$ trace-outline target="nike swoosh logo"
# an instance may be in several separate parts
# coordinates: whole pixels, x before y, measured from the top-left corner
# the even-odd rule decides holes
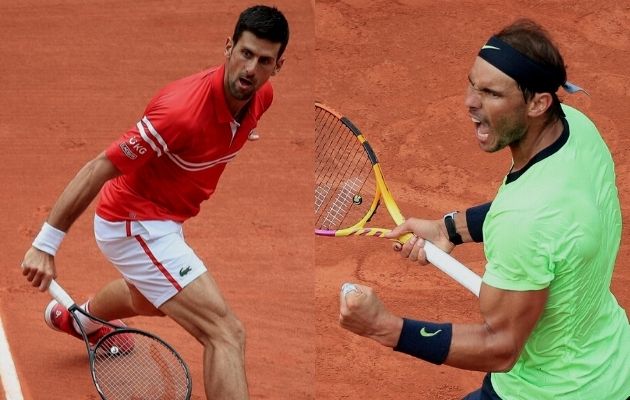
[[[482,48],[482,50],[486,49],[490,49],[501,50],[500,48],[493,46],[488,45],[484,45]]]
[[[424,326],[420,331],[420,335],[424,337],[431,337],[436,335],[441,332],[441,329],[435,332],[433,332],[431,333],[426,331],[426,330]]]

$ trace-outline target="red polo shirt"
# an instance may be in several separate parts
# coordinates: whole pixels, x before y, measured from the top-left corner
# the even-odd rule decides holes
[[[149,103],[140,121],[125,134],[106,149],[106,155],[123,174],[107,182],[102,189],[96,212],[101,217],[110,221],[139,220],[171,220],[182,222],[198,213],[202,202],[211,196],[227,163],[234,159],[247,140],[248,135],[271,104],[274,95],[269,81],[256,92],[240,125],[235,122],[227,106],[223,87],[224,65],[176,81],[163,88]]]

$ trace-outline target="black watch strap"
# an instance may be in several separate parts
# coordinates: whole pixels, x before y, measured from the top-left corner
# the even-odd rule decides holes
[[[443,218],[444,222],[448,235],[449,241],[455,245],[459,245],[463,243],[463,239],[459,233],[457,233],[454,218],[458,211],[454,211],[445,215]]]

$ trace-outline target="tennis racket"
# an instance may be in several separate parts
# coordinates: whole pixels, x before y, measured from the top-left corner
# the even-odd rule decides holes
[[[404,218],[387,186],[375,152],[358,128],[347,118],[322,103],[315,102],[315,177],[315,234],[323,236],[341,237],[354,235],[379,237],[392,230],[378,227],[365,227],[374,216],[382,201],[391,217],[397,225],[404,222]],[[427,240],[424,247],[428,261],[479,297],[481,278],[458,261]],[[406,234],[398,240],[404,244],[411,238],[412,234]]]
[[[192,392],[192,383],[187,366],[179,354],[169,345],[157,336],[140,330],[127,327],[119,327],[91,315],[79,307],[59,284],[53,280],[48,290],[51,296],[69,311],[79,327],[88,351],[90,369],[93,382],[102,400],[189,400]],[[79,313],[95,321],[114,328],[114,330],[101,338],[94,346],[90,345],[88,337],[78,317]]]

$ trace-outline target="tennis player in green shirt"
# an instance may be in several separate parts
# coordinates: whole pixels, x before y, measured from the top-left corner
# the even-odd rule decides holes
[[[400,249],[402,256],[424,264],[427,260],[422,247],[426,238],[449,253],[456,245],[466,242],[483,242],[487,261],[479,301],[484,323],[464,324],[421,321],[399,317],[389,312],[368,286],[345,283],[341,296],[341,325],[348,330],[432,363],[488,372],[480,389],[466,396],[465,400],[497,399],[574,400],[624,400],[630,396],[630,327],[626,313],[619,305],[610,290],[611,278],[620,242],[622,220],[611,154],[594,124],[580,111],[560,103],[555,92],[562,86],[570,93],[580,89],[567,82],[564,61],[546,32],[533,21],[519,20],[490,38],[480,51],[469,73],[469,85],[465,103],[474,124],[479,145],[484,152],[494,152],[509,147],[514,162],[492,202],[467,209],[465,213],[452,212],[439,220],[410,219],[392,231],[390,239],[411,231],[415,237]]]

